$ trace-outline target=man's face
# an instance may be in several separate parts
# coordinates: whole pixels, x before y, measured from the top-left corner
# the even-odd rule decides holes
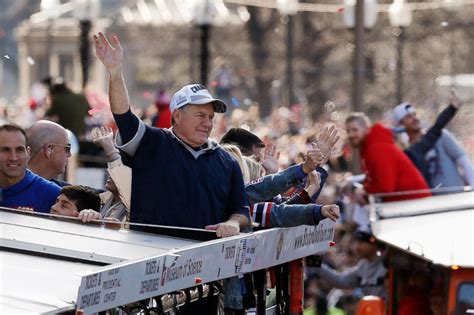
[[[53,214],[65,216],[76,217],[80,214],[75,203],[63,194],[60,194],[57,199],[55,204],[51,207],[50,212]]]
[[[349,142],[351,146],[355,148],[359,148],[368,132],[368,128],[358,121],[354,120],[347,123],[346,124],[346,131],[348,139]]]
[[[26,169],[26,165],[29,158],[29,151],[26,145],[26,140],[23,134],[18,131],[0,131],[0,178],[8,180],[11,183],[15,183],[19,181],[24,177]]]
[[[214,109],[213,104],[209,103],[208,104],[198,105],[194,105],[190,104],[181,109],[176,110],[173,114],[174,115],[175,123],[173,129],[178,136],[189,145],[193,147],[198,147],[204,145],[207,141],[213,127]]]
[[[417,117],[415,112],[411,113],[408,113],[400,122],[406,129],[407,132],[416,132],[421,130],[421,126],[420,121]]]
[[[46,147],[48,151],[49,157],[49,165],[52,171],[57,175],[63,174],[66,169],[68,159],[71,155],[70,148],[71,148],[68,140],[67,134],[65,131],[64,134],[58,135],[53,141],[46,144]]]

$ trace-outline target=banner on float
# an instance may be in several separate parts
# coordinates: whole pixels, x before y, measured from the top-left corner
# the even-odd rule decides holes
[[[187,288],[203,283],[207,283],[270,267],[328,250],[334,235],[334,223],[328,219],[322,221],[316,226],[302,226],[290,228],[277,228],[239,235],[234,237],[205,242],[157,256],[148,258],[109,265],[93,273],[83,275],[79,289],[77,301],[77,309],[89,313],[98,312],[152,297]]]

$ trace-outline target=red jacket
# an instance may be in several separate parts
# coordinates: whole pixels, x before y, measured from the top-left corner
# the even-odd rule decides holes
[[[158,111],[158,117],[155,122],[154,126],[158,128],[170,128],[171,126],[171,113],[170,109],[169,104],[156,104]]]
[[[371,128],[362,145],[361,150],[362,167],[367,176],[364,186],[366,191],[370,194],[377,193],[381,193],[400,192],[418,190],[428,190],[429,187],[419,171],[409,159],[406,154],[397,147],[394,142],[391,130],[386,128],[378,123]],[[391,201],[412,199],[430,196],[432,195],[428,192],[421,193],[389,197],[384,198],[384,201]]]

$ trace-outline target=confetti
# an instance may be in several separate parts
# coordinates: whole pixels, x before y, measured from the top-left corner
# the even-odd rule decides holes
[[[28,64],[32,66],[36,63],[35,62],[34,59],[30,56],[28,56],[27,59]]]

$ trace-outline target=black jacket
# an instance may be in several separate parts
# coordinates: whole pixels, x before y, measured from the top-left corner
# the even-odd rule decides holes
[[[428,130],[422,137],[419,141],[411,145],[406,149],[404,151],[416,167],[419,169],[428,184],[430,181],[430,176],[428,170],[428,166],[425,160],[425,156],[427,152],[431,150],[439,139],[442,134],[442,130],[451,120],[455,115],[458,109],[451,105],[450,105],[442,111],[438,116],[436,121],[434,125],[428,129]]]

